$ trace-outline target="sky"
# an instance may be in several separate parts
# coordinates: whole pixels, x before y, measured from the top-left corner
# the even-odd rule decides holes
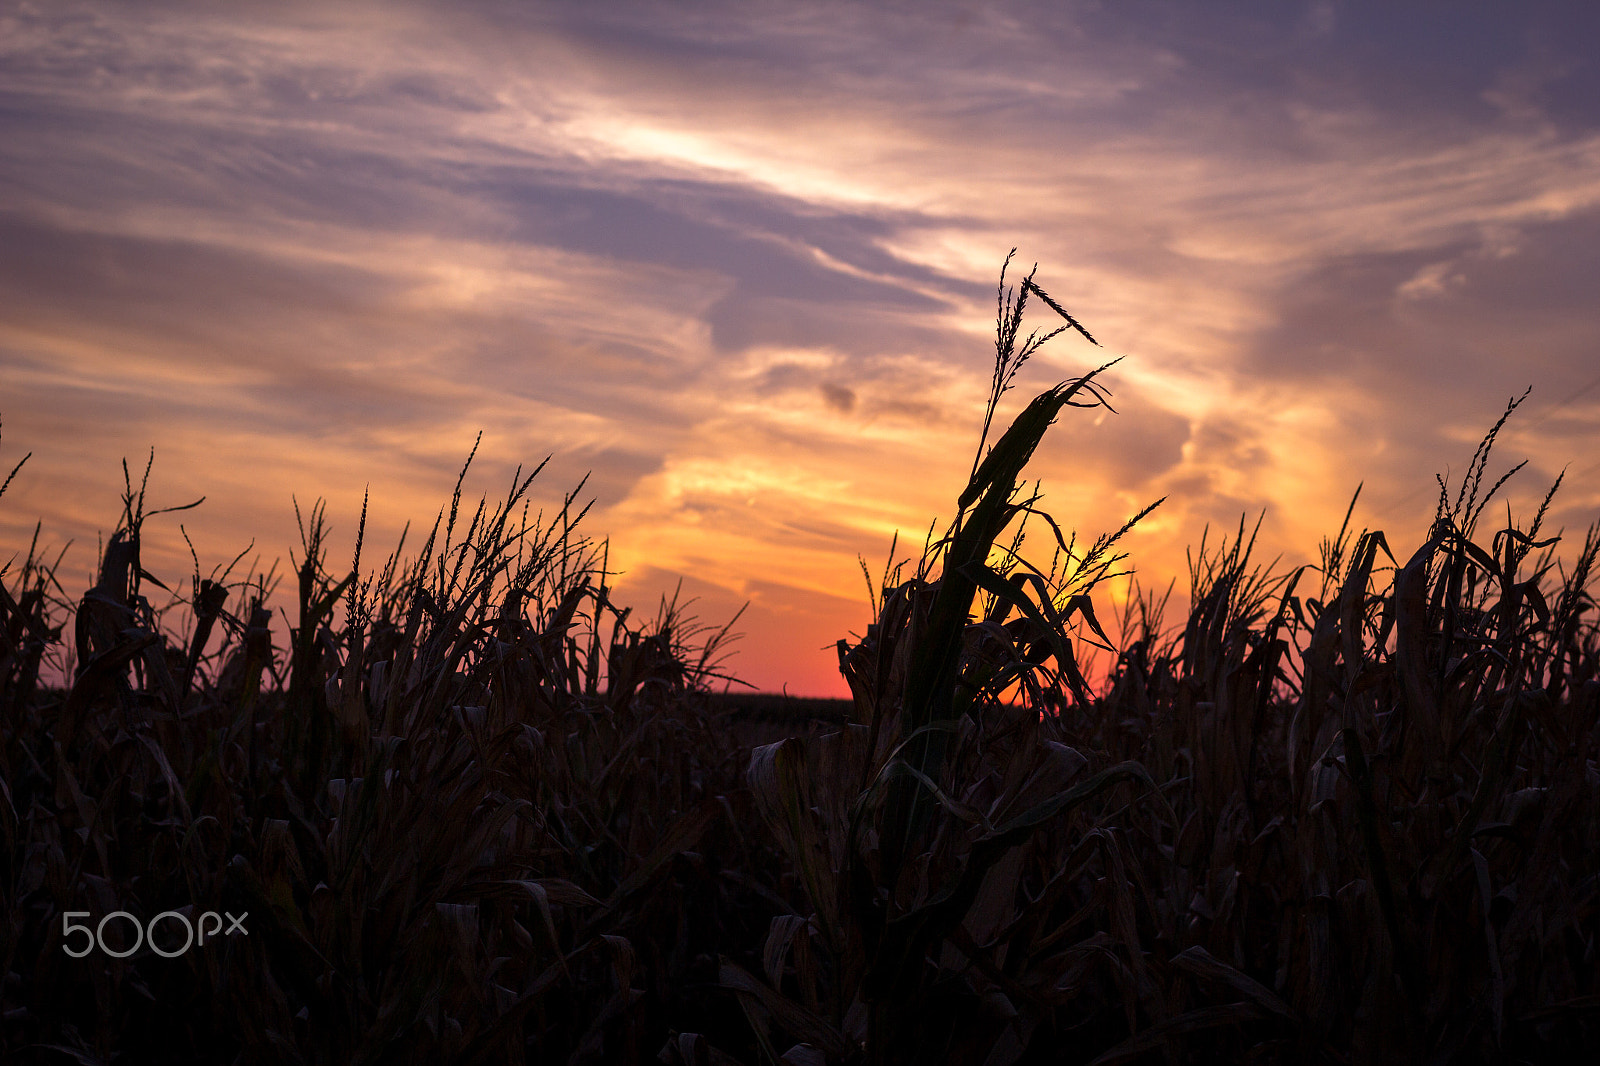
[[[1101,341],[1058,337],[1022,370],[1001,420],[1043,389],[1121,356],[1105,377],[1115,411],[1065,411],[1029,468],[1061,524],[1091,538],[1167,497],[1124,541],[1142,584],[1187,583],[1186,548],[1261,515],[1260,554],[1309,563],[1363,483],[1354,524],[1384,530],[1397,554],[1415,549],[1433,515],[1438,473],[1456,480],[1509,398],[1533,390],[1501,435],[1489,476],[1527,458],[1504,494],[1525,515],[1565,468],[1549,523],[1579,537],[1600,509],[1600,8],[1586,4],[1149,3],[125,4],[0,2],[0,465],[33,454],[0,503],[0,562],[39,538],[67,551],[62,583],[82,589],[118,517],[124,457],[137,477],[154,448],[148,507],[206,502],[146,524],[145,567],[174,584],[192,570],[182,523],[206,572],[250,546],[266,561],[298,548],[294,504],[326,499],[335,559],[346,557],[369,488],[368,560],[392,548],[404,523],[430,524],[481,430],[467,494],[502,495],[516,467],[551,458],[531,491],[547,507],[584,482],[589,533],[608,538],[618,600],[647,615],[679,583],[700,619],[720,625],[746,604],[730,670],[761,689],[839,696],[833,641],[864,628],[870,611],[858,556],[880,571],[898,530],[903,555],[950,514],[974,458],[992,364],[996,286],[1007,252]]]

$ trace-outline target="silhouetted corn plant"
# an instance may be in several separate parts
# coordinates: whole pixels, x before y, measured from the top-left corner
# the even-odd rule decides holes
[[[987,452],[983,451],[996,409],[1023,362],[1057,332],[1018,339],[1027,297],[1036,294],[1087,338],[1088,334],[1028,276],[1018,292],[1006,289],[1003,271],[998,303],[995,370],[978,454],[948,533],[925,551],[915,579],[884,588],[881,608],[861,645],[841,647],[841,665],[856,697],[858,724],[831,736],[771,744],[753,752],[748,777],[760,808],[788,852],[812,909],[810,918],[775,919],[765,952],[768,986],[726,962],[723,983],[742,997],[768,1058],[776,1058],[765,1018],[835,1060],[864,1056],[871,1063],[985,1060],[995,1040],[1026,1047],[1037,1019],[983,1010],[989,979],[968,980],[969,971],[988,968],[993,937],[1009,941],[1019,922],[1017,891],[1027,865],[1074,828],[1090,846],[1083,859],[1124,865],[1120,841],[1072,818],[1081,806],[1128,783],[1143,786],[1157,809],[1163,806],[1144,767],[1130,761],[1084,775],[1085,757],[1052,737],[1050,712],[1091,698],[1073,646],[1078,623],[1105,640],[1087,594],[1120,560],[1114,545],[1140,517],[1084,549],[1069,541],[1018,479],[1061,409],[1105,404],[1096,378],[1106,367],[1046,391],[1029,403]],[[1056,562],[1045,571],[1020,556],[1022,522],[1031,515],[1046,523],[1056,539]],[[794,951],[802,1003],[779,1004],[784,959]],[[816,950],[806,946],[807,921],[819,940]],[[1138,972],[1143,959],[1134,952],[1127,964]]]

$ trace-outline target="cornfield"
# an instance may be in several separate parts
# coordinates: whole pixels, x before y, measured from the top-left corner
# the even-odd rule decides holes
[[[0,1054],[17,1062],[896,1064],[1590,1061],[1600,1049],[1600,636],[1594,596],[1600,525],[1564,556],[1543,522],[1559,480],[1529,523],[1485,531],[1492,446],[1514,400],[1454,487],[1443,481],[1426,543],[1395,556],[1383,533],[1344,527],[1320,546],[1320,564],[1279,573],[1256,562],[1248,525],[1192,553],[1187,618],[1167,626],[1166,598],[1137,591],[1115,618],[1094,609],[1123,563],[1121,530],[1081,544],[1044,511],[1023,470],[1056,417],[1105,402],[1101,368],[1040,394],[990,443],[998,406],[1027,358],[1063,329],[1089,333],[1029,277],[1012,289],[1001,274],[994,378],[974,467],[947,531],[873,581],[871,626],[837,648],[852,700],[759,745],[719,696],[731,626],[703,627],[674,599],[644,620],[613,600],[604,542],[586,536],[575,491],[554,514],[532,513],[521,472],[503,498],[462,505],[466,468],[418,551],[334,568],[321,504],[301,516],[302,543],[286,575],[195,570],[172,591],[140,565],[145,489],[128,476],[121,518],[88,592],[71,596],[36,543],[6,566],[0,586]],[[178,953],[167,942],[208,914],[239,916],[243,928]],[[282,583],[293,606],[287,647],[275,644],[268,601]],[[1035,297],[1062,325],[1022,336],[1024,310]],[[161,915],[167,923],[131,951],[132,925]],[[83,924],[99,929],[103,950],[74,955]]]

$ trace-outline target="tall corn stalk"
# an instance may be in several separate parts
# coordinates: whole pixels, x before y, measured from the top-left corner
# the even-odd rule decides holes
[[[779,1007],[770,989],[729,964],[723,979],[751,1009],[752,1025],[765,1034],[760,1012],[790,1019],[785,1028],[842,1060],[861,1054],[871,1064],[942,1060],[949,1052],[947,1030],[927,1022],[941,982],[958,975],[974,954],[974,939],[996,934],[1012,919],[1023,854],[1084,802],[1127,781],[1154,787],[1142,766],[1126,762],[1077,781],[1085,759],[1049,737],[1040,715],[1090,697],[1072,645],[1075,619],[1101,636],[1088,593],[1120,559],[1114,545],[1141,516],[1082,550],[1068,540],[1019,479],[1048,428],[1064,408],[1107,405],[1097,379],[1112,363],[1037,395],[986,451],[993,418],[1020,367],[1046,342],[1068,328],[1094,339],[1028,275],[1017,290],[1007,289],[1003,269],[997,305],[995,367],[977,456],[948,531],[924,553],[916,578],[884,590],[882,608],[862,645],[841,648],[841,664],[856,696],[859,724],[809,745],[795,738],[755,750],[747,775],[758,802],[802,877],[825,958],[829,995],[816,995],[810,973],[800,983],[809,1005]],[[1047,572],[1021,558],[1022,522],[1038,517],[1055,535],[1057,557]],[[774,922],[766,954],[769,980],[778,987],[782,957],[807,935],[792,922]],[[1020,336],[1028,296],[1036,295],[1067,322],[1053,331]]]

